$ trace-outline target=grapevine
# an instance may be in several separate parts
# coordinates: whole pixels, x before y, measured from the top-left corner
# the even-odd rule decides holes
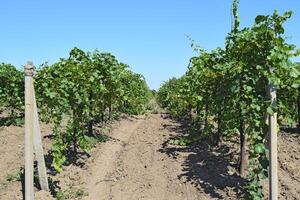
[[[297,64],[291,62],[290,58],[299,55],[299,50],[293,45],[285,42],[283,23],[291,17],[292,12],[286,12],[281,17],[276,10],[272,15],[258,15],[253,26],[240,29],[240,22],[237,9],[238,1],[233,2],[233,14],[234,18],[232,31],[227,36],[225,40],[225,49],[217,48],[210,52],[200,48],[196,48],[200,56],[192,57],[186,74],[179,78],[171,79],[161,86],[158,92],[158,100],[162,106],[168,109],[174,117],[181,119],[190,116],[194,116],[189,120],[204,124],[199,130],[205,135],[213,135],[217,145],[224,138],[240,136],[240,144],[239,172],[243,176],[247,173],[249,182],[247,186],[248,195],[252,199],[264,199],[263,180],[268,177],[268,148],[266,139],[268,131],[266,116],[276,111],[279,113],[279,125],[295,123],[299,96],[299,68]],[[271,106],[266,90],[271,83],[278,88],[278,107]]]

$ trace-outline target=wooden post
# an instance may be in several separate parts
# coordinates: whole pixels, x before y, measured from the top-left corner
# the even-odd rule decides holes
[[[300,126],[300,88],[298,88],[298,93],[297,102],[297,106],[298,114],[297,112],[298,116],[298,122],[297,127],[299,130]]]
[[[269,165],[269,199],[272,200],[277,200],[278,198],[278,169],[277,144],[277,112],[272,113],[274,114],[269,114]],[[271,103],[272,106],[276,106],[276,89],[274,85],[270,84],[269,87],[269,92]],[[272,72],[274,70],[271,70],[271,74]]]
[[[42,190],[49,191],[49,187],[48,182],[46,168],[43,150],[41,134],[39,122],[38,118],[38,114],[35,96],[34,87],[33,85],[33,101],[34,105],[33,110],[33,117],[34,137],[34,146],[35,156],[37,161],[38,167],[38,172],[40,185]]]
[[[33,200],[34,198],[34,176],[33,169],[34,171],[33,164],[33,112],[33,108],[34,104],[33,103],[33,77],[32,79],[33,73],[33,66],[32,62],[28,62],[25,66],[25,71],[24,69],[25,75],[25,149],[24,147],[25,155],[25,200]]]

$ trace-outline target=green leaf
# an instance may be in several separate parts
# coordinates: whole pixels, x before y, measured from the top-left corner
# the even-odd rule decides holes
[[[258,24],[264,21],[269,17],[267,16],[261,15],[257,15],[259,16],[256,16],[255,21],[256,24]]]
[[[296,89],[299,88],[299,84],[297,83],[293,83],[291,87]]]
[[[271,115],[275,114],[274,113],[273,109],[271,109],[273,108],[269,106],[267,109],[267,113]]]
[[[255,147],[255,152],[258,154],[263,154],[265,152],[265,148],[264,144],[260,143],[258,144],[256,144]]]
[[[296,78],[300,75],[300,72],[295,68],[291,68],[290,75],[291,77]]]
[[[252,90],[252,87],[250,86],[246,86],[246,89],[248,92]]]

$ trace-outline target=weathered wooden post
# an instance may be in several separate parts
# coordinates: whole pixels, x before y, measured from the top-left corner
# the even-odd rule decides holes
[[[32,62],[28,62],[25,66],[25,71],[24,69],[25,75],[25,149],[24,147],[25,155],[25,200],[33,200],[34,198],[34,176],[33,157],[34,157],[33,150],[33,106],[34,108],[33,100],[34,102],[33,93],[33,66]]]
[[[34,200],[34,170],[33,166],[34,156],[34,151],[37,162],[38,168],[38,172],[41,189],[48,191],[49,189],[45,163],[43,151],[41,134],[39,122],[38,117],[38,112],[36,103],[33,79],[34,70],[33,69],[33,62],[28,62],[25,67],[25,200]]]
[[[269,114],[269,199],[272,200],[277,200],[278,198],[278,166],[277,145],[277,114],[276,110],[273,114]],[[269,95],[271,102],[272,107],[276,107],[276,89],[274,85],[273,84],[269,84]],[[273,73],[273,69],[271,69],[270,72]]]
[[[37,162],[38,168],[38,172],[40,185],[42,190],[48,191],[49,189],[47,174],[44,156],[42,142],[41,134],[38,116],[38,112],[36,102],[34,89],[34,85],[33,87],[33,100],[34,104],[33,111],[33,115],[34,139],[34,149],[35,155]]]

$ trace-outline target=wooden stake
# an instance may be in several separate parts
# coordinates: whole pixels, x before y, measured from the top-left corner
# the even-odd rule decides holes
[[[33,66],[32,62],[28,62],[25,67],[25,71],[24,69],[25,75],[25,149],[24,147],[25,153],[25,200],[33,200],[34,198],[34,176],[33,169],[34,171],[33,164],[33,77],[32,79],[33,73]]]
[[[35,155],[37,162],[38,166],[38,170],[39,180],[41,187],[42,190],[49,191],[49,187],[48,182],[46,168],[43,150],[41,134],[38,116],[38,114],[35,96],[34,87],[33,85],[33,104],[34,102],[33,111],[33,117],[34,137],[34,145]]]
[[[269,143],[270,147],[269,156],[269,199],[272,200],[277,200],[278,198],[278,169],[277,144],[277,114],[275,111],[274,113],[269,115]],[[276,88],[271,83],[269,86],[269,92],[271,103],[272,106],[276,106]]]

